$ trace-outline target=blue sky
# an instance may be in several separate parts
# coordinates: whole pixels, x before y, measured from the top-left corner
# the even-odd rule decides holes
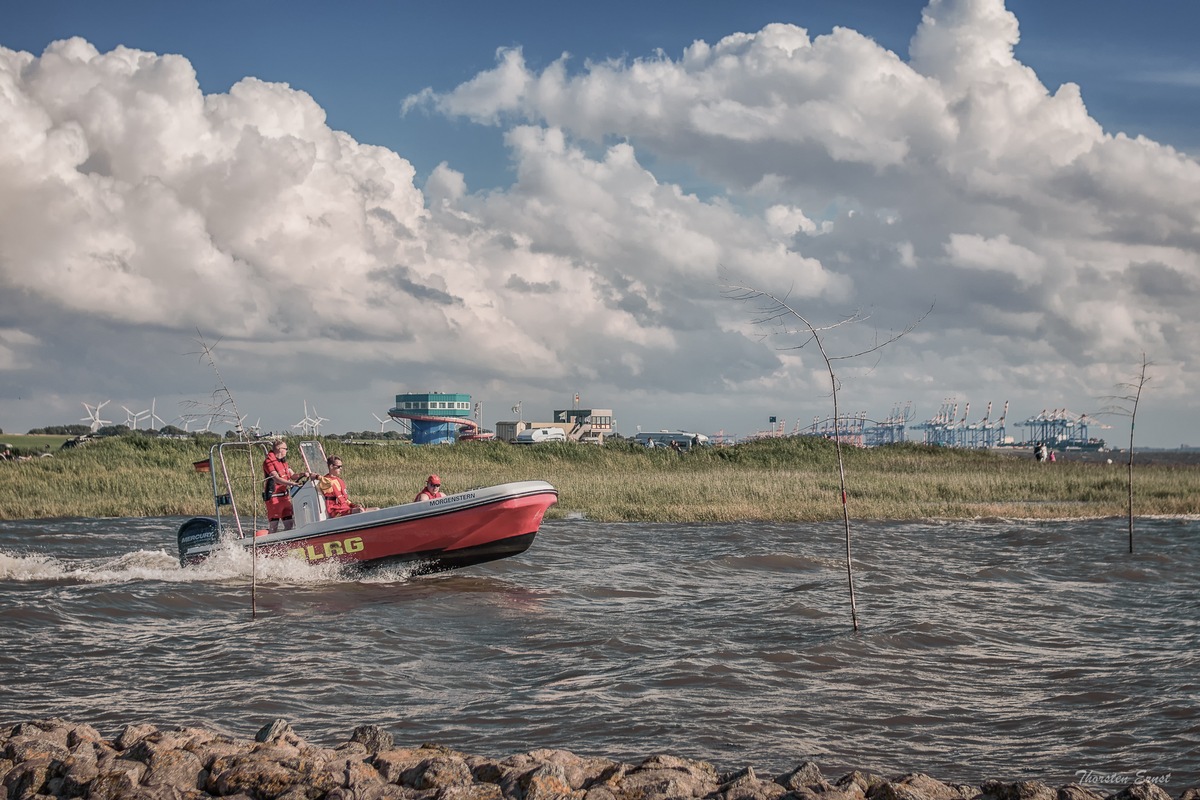
[[[0,233],[0,428],[14,432],[82,417],[81,401],[171,408],[206,397],[212,378],[188,356],[197,326],[225,339],[219,352],[238,393],[264,428],[289,428],[309,400],[336,430],[364,430],[401,391],[468,391],[484,402],[488,428],[516,401],[546,414],[580,391],[586,404],[614,408],[621,432],[667,427],[749,434],[774,415],[793,423],[829,413],[814,354],[781,349],[715,288],[723,268],[768,291],[789,292],[827,320],[863,307],[884,330],[901,328],[936,299],[935,311],[903,345],[844,375],[847,404],[876,418],[909,400],[922,420],[950,399],[975,408],[1011,401],[1010,423],[1052,407],[1096,414],[1145,352],[1158,366],[1138,430],[1150,445],[1200,444],[1194,418],[1197,275],[1196,156],[1200,151],[1200,62],[1188,37],[1200,12],[1192,3],[1106,4],[1020,0],[875,1],[871,2],[414,4],[369,3],[351,12],[325,4],[25,3],[0,10],[0,47],[39,60],[51,42],[79,36],[100,58],[72,49],[80,68],[34,81],[15,64],[8,73],[26,103],[0,107],[11,137],[31,137],[5,187],[34,219]],[[202,98],[221,98],[247,77],[267,82],[257,95],[207,113],[208,131],[168,129]],[[81,154],[60,197],[48,166],[62,155],[29,132],[59,131],[74,142]],[[117,47],[187,61],[118,77],[100,62]],[[289,141],[309,142],[338,181],[316,169],[285,181],[269,171],[295,166]],[[942,37],[917,65],[908,49],[925,11]],[[90,68],[103,76],[110,105],[48,85],[78,86]],[[685,51],[700,39],[712,49],[727,39],[726,64],[686,65]],[[783,56],[798,35],[805,28],[813,54],[800,69]],[[390,151],[333,149],[331,130]],[[170,310],[169,286],[194,287],[193,306]],[[900,80],[896,108],[866,86]],[[153,77],[192,69],[200,91]],[[253,127],[258,156],[225,140]],[[228,304],[203,294],[215,283],[243,299]],[[1021,31],[1014,47],[1004,20],[1011,11]],[[515,99],[506,80],[538,88]],[[368,198],[383,184],[392,193],[378,207]],[[867,39],[825,36],[839,25]],[[955,63],[945,43],[970,43]],[[213,163],[181,173],[183,157]],[[141,105],[148,80],[158,104]]]
[[[577,65],[588,59],[637,58],[661,48],[673,56],[697,38],[712,42],[734,31],[757,31],[770,22],[791,22],[819,36],[837,26],[851,27],[903,56],[926,3],[922,0],[826,0],[818,2],[753,2],[749,3],[615,2],[591,9],[550,1],[509,4],[372,2],[352,12],[320,2],[274,3],[215,3],[175,6],[154,2],[17,4],[3,10],[3,46],[38,53],[52,40],[82,35],[103,52],[119,45],[161,53],[181,53],[193,63],[203,92],[223,92],[248,74],[309,92],[327,112],[330,126],[350,132],[360,141],[389,147],[414,162],[422,176],[447,157],[477,177],[480,189],[510,181],[494,132],[423,115],[400,119],[401,100],[427,86],[445,89],[493,66],[496,48],[521,46],[532,66],[543,66],[569,52]],[[1144,134],[1195,153],[1200,147],[1200,130],[1194,115],[1200,96],[1200,65],[1191,33],[1200,21],[1200,8],[1179,0],[1151,0],[1137,5],[1096,3],[1085,0],[1011,0],[1005,4],[1021,21],[1021,40],[1015,52],[1051,89],[1069,80],[1085,87],[1088,110],[1108,129]]]

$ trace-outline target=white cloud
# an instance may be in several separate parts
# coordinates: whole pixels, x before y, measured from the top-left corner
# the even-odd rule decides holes
[[[1030,285],[1038,283],[1045,271],[1045,260],[1036,253],[1022,246],[1012,243],[1006,234],[991,238],[970,234],[951,234],[946,250],[947,257],[958,267],[983,270],[992,270],[1006,274],[1023,284]]]
[[[274,383],[303,384],[317,358],[329,379],[363,386],[411,379],[547,397],[577,389],[650,407],[689,401],[714,429],[719,414],[756,415],[785,401],[821,407],[826,391],[807,351],[779,352],[756,340],[746,308],[719,297],[720,271],[799,302],[826,323],[863,308],[882,332],[900,330],[936,300],[935,314],[873,366],[846,369],[846,384],[877,414],[917,388],[926,414],[973,369],[978,390],[1037,399],[1050,376],[1063,405],[1087,406],[1142,351],[1196,375],[1193,343],[1200,334],[1200,164],[1165,145],[1106,133],[1088,115],[1080,89],[1070,83],[1051,93],[1013,54],[1018,23],[999,0],[933,0],[917,26],[908,60],[843,27],[821,37],[782,23],[639,59],[576,63],[565,56],[539,72],[528,67],[519,48],[498,50],[496,67],[453,87],[425,90],[404,105],[502,127],[517,178],[509,188],[476,193],[450,156],[419,186],[405,157],[333,130],[313,98],[286,85],[245,78],[223,94],[203,95],[187,59],[119,48],[105,54],[79,39],[56,43],[39,56],[0,49],[0,172],[0,309],[11,336],[0,368],[15,381],[66,339],[53,329],[66,319],[98,336],[187,338],[198,327],[224,335],[233,366],[265,393]],[[842,347],[852,353],[876,331],[854,325]],[[703,193],[662,176],[694,174]],[[1182,380],[1169,385],[1182,398],[1197,388]]]

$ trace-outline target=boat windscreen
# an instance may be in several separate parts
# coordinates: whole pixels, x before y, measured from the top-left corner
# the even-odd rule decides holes
[[[301,453],[306,464],[307,472],[324,475],[327,471],[327,459],[321,443],[316,441],[302,441],[300,444]]]

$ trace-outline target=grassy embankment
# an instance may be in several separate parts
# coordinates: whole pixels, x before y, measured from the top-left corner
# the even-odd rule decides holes
[[[560,499],[549,518],[575,513],[600,521],[811,521],[840,519],[836,457],[831,443],[812,439],[779,439],[697,451],[681,456],[668,450],[553,444],[519,447],[497,442],[438,447],[357,446],[325,441],[327,451],[342,455],[353,500],[378,507],[410,501],[431,471],[440,475],[448,492],[524,479],[547,479],[559,489]],[[850,513],[856,519],[976,518],[980,517],[1045,518],[1120,516],[1126,513],[1126,470],[1122,464],[1036,463],[1030,460],[992,453],[905,445],[868,450],[846,449]],[[212,514],[209,476],[194,472],[192,462],[207,457],[207,446],[194,442],[133,436],[108,439],[19,464],[0,464],[0,519]],[[1136,466],[1134,512],[1138,515],[1200,515],[1200,467]],[[258,464],[246,464],[246,473],[256,474]]]

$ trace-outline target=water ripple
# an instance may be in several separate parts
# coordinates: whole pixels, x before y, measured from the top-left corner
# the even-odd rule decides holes
[[[1139,520],[1137,554],[1126,553],[1127,533],[1118,521],[1023,522],[1014,520],[856,524],[854,546],[860,633],[851,632],[841,524],[605,525],[578,519],[548,523],[532,549],[520,557],[459,572],[415,578],[404,568],[363,574],[286,559],[255,564],[233,548],[198,568],[180,568],[173,552],[176,519],[27,521],[0,523],[0,704],[10,721],[56,714],[105,727],[146,719],[165,725],[202,724],[243,737],[277,716],[287,718],[309,739],[335,742],[366,721],[386,726],[403,742],[435,741],[492,756],[549,746],[629,760],[664,751],[777,773],[813,758],[832,776],[852,767],[888,772],[922,770],[947,780],[977,783],[988,777],[1069,783],[1078,771],[1172,773],[1169,789],[1200,782],[1200,580],[1200,519]],[[250,617],[251,577],[256,583],[257,620]]]

